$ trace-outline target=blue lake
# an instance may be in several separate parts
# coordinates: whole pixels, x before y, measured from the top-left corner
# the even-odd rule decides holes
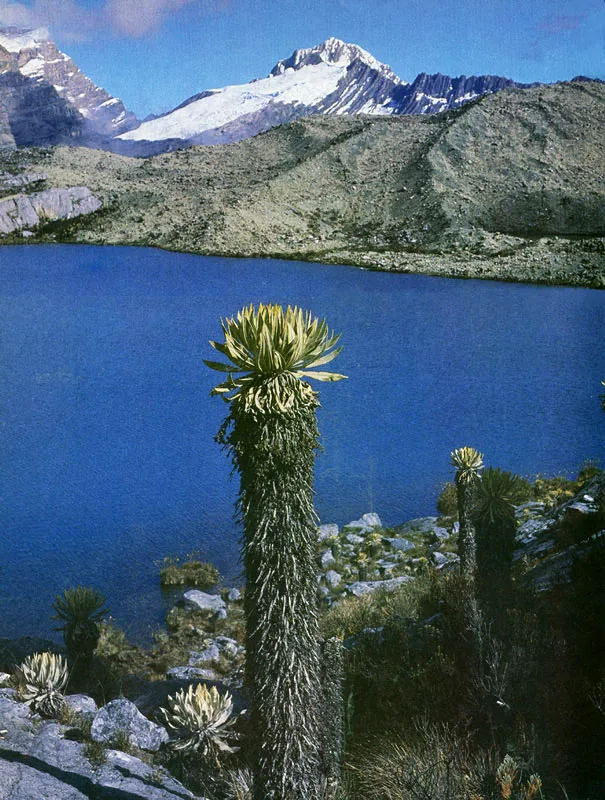
[[[238,531],[232,517],[237,484],[225,455],[213,440],[227,407],[208,393],[221,376],[205,367],[202,358],[214,358],[207,340],[221,338],[219,319],[257,301],[298,304],[325,318],[342,336],[343,352],[333,366],[350,377],[339,384],[321,384],[320,426],[325,450],[316,463],[317,509],[323,521],[343,523],[375,509],[387,525],[434,512],[440,485],[452,477],[448,453],[467,444],[482,450],[487,463],[524,474],[574,472],[585,458],[602,458],[605,451],[605,419],[598,400],[605,373],[605,292],[368,272],[355,268],[289,262],[198,257],[149,249],[70,246],[0,247],[0,436],[1,467],[0,478],[0,636],[51,634],[52,599],[65,588],[81,583],[104,591],[115,620],[141,638],[159,624],[172,599],[160,593],[155,560],[199,550],[218,565],[229,584],[239,580]]]

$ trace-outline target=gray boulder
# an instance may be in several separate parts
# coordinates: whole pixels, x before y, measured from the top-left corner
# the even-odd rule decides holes
[[[107,751],[107,762],[99,766],[93,766],[86,756],[86,745],[62,738],[66,728],[54,722],[40,720],[30,714],[28,706],[0,696],[0,729],[9,731],[1,741],[0,797],[13,800],[112,800],[195,800],[194,795],[165,772],[161,772],[137,758],[115,750]]]
[[[319,526],[318,533],[318,541],[322,542],[334,536],[338,536],[339,530],[338,525],[334,524],[324,524]]]
[[[408,521],[401,525],[397,526],[394,530],[400,535],[404,537],[416,534],[432,534],[438,526],[438,517],[429,516],[427,517],[418,518]]]
[[[372,527],[382,527],[382,523],[380,518],[378,514],[373,512],[369,512],[362,515],[359,521],[366,525]]]
[[[92,697],[84,694],[72,694],[64,696],[66,703],[71,710],[86,716],[94,715],[98,709],[96,702]]]
[[[112,701],[100,709],[93,720],[91,731],[91,737],[94,741],[109,745],[119,732],[125,732],[129,737],[131,744],[143,750],[156,752],[162,744],[168,741],[169,737],[165,728],[152,722],[141,713],[134,703],[124,698],[120,698]]]
[[[235,658],[239,654],[246,650],[243,646],[239,645],[237,641],[229,637],[223,636],[217,636],[214,641],[222,654],[231,659]]]
[[[376,527],[382,527],[382,523],[378,514],[371,512],[362,515],[360,519],[349,522],[344,527],[351,529],[358,529],[359,532],[364,534],[372,531]]]
[[[94,212],[101,208],[101,203],[86,186],[52,189],[29,195],[22,194],[0,200],[0,234],[7,234],[17,230],[34,228],[45,222],[63,219],[69,219]]]
[[[203,651],[191,651],[188,663],[189,666],[197,666],[202,663],[213,662],[213,663],[218,662],[221,654],[218,645],[212,641]]]
[[[393,538],[385,537],[384,541],[388,542],[393,549],[400,552],[404,552],[411,549],[415,547],[414,543],[404,538]]]
[[[345,538],[349,543],[353,545],[357,545],[361,544],[365,541],[364,540],[363,536],[362,536],[350,533],[352,534],[347,534]]]
[[[199,590],[194,589],[186,592],[183,597],[183,603],[186,609],[197,611],[205,611],[210,612],[219,618],[226,616],[226,603],[220,595],[206,593]]]
[[[325,576],[326,581],[330,587],[334,587],[338,586],[342,582],[343,576],[335,570],[328,570]]]
[[[216,674],[210,669],[191,666],[178,666],[168,670],[166,675],[169,680],[189,681],[196,680],[216,680]]]
[[[348,593],[358,597],[368,594],[372,594],[380,590],[388,592],[392,592],[399,588],[403,584],[413,580],[413,576],[402,576],[398,577],[379,581],[360,581],[350,584],[345,587]]]
[[[230,589],[228,593],[227,598],[229,602],[238,602],[241,598],[241,591],[235,587]]]
[[[336,563],[336,560],[332,554],[331,550],[325,550],[320,557],[320,561],[322,569],[325,570],[332,566],[332,565]]]

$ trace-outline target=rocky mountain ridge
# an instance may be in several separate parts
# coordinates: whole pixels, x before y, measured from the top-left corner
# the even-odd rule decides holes
[[[137,155],[173,149],[176,143],[201,144],[229,143],[248,138],[279,124],[315,114],[328,115],[373,115],[434,114],[460,106],[484,94],[507,88],[522,88],[527,86],[502,77],[478,76],[452,78],[440,74],[430,75],[422,73],[411,83],[407,83],[369,53],[356,45],[332,37],[316,47],[296,50],[289,58],[278,62],[267,77],[238,86],[230,86],[200,93],[190,98],[176,108],[118,137],[124,154]],[[155,150],[145,143],[156,142]]]

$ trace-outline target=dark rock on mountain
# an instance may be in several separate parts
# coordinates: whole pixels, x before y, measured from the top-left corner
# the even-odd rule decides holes
[[[54,87],[43,81],[32,80],[18,72],[9,70],[0,74],[0,96],[2,111],[0,118],[0,135],[4,140],[4,146],[41,146],[76,142],[81,139],[84,122],[77,110],[61,97]]]
[[[14,28],[0,28],[0,71],[18,73],[36,86],[51,86],[63,102],[65,107],[70,108],[79,122],[80,131],[85,142],[87,138],[111,137],[129,130],[139,125],[136,117],[125,109],[121,101],[93,83],[74,63],[71,58],[59,50],[45,29],[28,30]],[[35,126],[30,134],[31,142],[17,142],[17,144],[25,143],[46,144],[44,140],[35,140]],[[0,98],[4,94],[0,88]]]
[[[528,88],[529,84],[521,84],[504,77],[494,76],[462,76],[454,78],[439,73],[431,75],[420,73],[411,84],[400,85],[394,88],[392,97],[393,113],[402,114],[434,114],[457,107],[474,100],[483,95],[493,93],[506,88]]]

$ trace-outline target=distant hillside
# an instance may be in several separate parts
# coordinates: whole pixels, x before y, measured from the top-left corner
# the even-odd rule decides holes
[[[142,160],[82,149],[59,148],[6,155],[5,172],[26,169],[46,173],[48,186],[86,185],[104,202],[105,212],[46,231],[42,235],[97,243],[153,245],[198,253],[299,258],[366,265],[379,268],[523,280],[538,280],[596,286],[605,285],[604,245],[605,227],[605,192],[603,187],[605,102],[605,85],[581,81],[491,94],[460,109],[435,116],[318,116],[293,122],[237,144],[193,148]]]

